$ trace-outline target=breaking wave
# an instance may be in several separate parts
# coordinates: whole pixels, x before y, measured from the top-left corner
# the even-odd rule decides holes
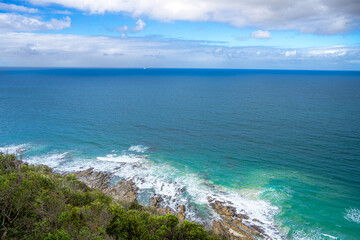
[[[150,148],[142,145],[132,145],[134,146],[130,146],[128,150],[129,151],[137,152],[138,153],[143,153],[145,152]]]
[[[71,157],[68,152],[63,152],[65,153],[50,153],[42,155],[38,155],[23,159],[28,163],[37,165],[41,164],[46,165],[52,168],[57,169],[62,165],[66,163],[67,161],[71,159]]]
[[[30,145],[26,144],[22,144],[18,145],[10,145],[2,147],[0,147],[0,153],[9,154],[15,154],[17,155],[25,153],[30,147]]]
[[[351,209],[346,209],[346,213],[345,218],[346,220],[354,222],[360,224],[360,210],[355,208],[349,208]]]
[[[99,156],[95,158],[72,155],[72,152],[52,152],[34,156],[24,157],[23,160],[32,164],[44,164],[49,166],[60,172],[70,172],[94,168],[95,171],[99,171],[111,173],[115,180],[118,179],[133,180],[139,188],[139,200],[142,204],[151,205],[151,198],[155,195],[160,195],[163,199],[162,206],[168,206],[173,209],[177,209],[181,205],[185,205],[186,209],[186,218],[193,221],[204,224],[214,219],[218,219],[219,215],[212,209],[209,203],[209,199],[216,200],[229,204],[236,208],[238,214],[245,214],[250,217],[244,223],[260,226],[268,236],[274,239],[283,239],[283,234],[279,231],[279,227],[275,223],[274,216],[280,212],[279,208],[272,205],[268,202],[258,198],[261,192],[248,191],[244,190],[236,190],[214,185],[211,181],[202,178],[196,174],[183,172],[165,163],[156,163],[150,160],[147,155],[143,154],[148,148],[143,146],[132,146],[127,150],[118,155],[115,150],[104,156]],[[14,146],[8,147],[12,152],[21,149],[26,149],[25,145]],[[127,152],[137,152],[135,154]]]
[[[329,234],[322,233],[320,229],[308,229],[307,231],[303,230],[297,230],[295,231],[293,237],[292,235],[292,239],[297,240],[335,240],[340,238],[333,236]]]
[[[105,156],[107,157],[97,157],[97,160],[102,161],[108,161],[122,163],[131,163],[138,162],[142,161],[142,158],[134,154],[130,154],[130,155],[123,154],[119,156],[116,154],[109,154]]]

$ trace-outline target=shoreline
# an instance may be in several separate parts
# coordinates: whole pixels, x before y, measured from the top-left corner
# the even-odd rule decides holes
[[[217,234],[225,236],[229,239],[236,240],[273,239],[268,235],[266,234],[264,229],[260,226],[262,224],[258,219],[253,219],[253,221],[260,223],[257,225],[246,222],[249,218],[246,214],[238,213],[237,210],[230,201],[224,202],[208,197],[208,202],[212,209],[218,217],[217,219],[209,219],[203,225],[206,230],[211,230]],[[117,200],[129,202],[137,201],[139,196],[139,189],[135,183],[131,180],[125,180],[123,179],[114,184],[111,183],[112,174],[104,172],[96,171],[92,168],[89,168],[85,170],[72,172],[68,173],[76,176],[78,180],[85,183],[90,187],[100,191],[109,196]],[[176,209],[174,209],[164,203],[163,198],[166,197],[159,194],[154,194],[151,198],[151,206],[153,207],[162,215],[169,213],[178,217],[180,221],[188,220],[192,221],[187,214],[187,209],[185,205],[178,205]]]
[[[170,213],[177,216],[181,221],[185,220],[202,225],[206,229],[221,235],[225,235],[230,239],[284,239],[286,234],[282,233],[279,227],[270,219],[262,218],[274,209],[261,201],[251,200],[236,193],[217,188],[211,184],[203,184],[198,182],[190,176],[190,181],[183,179],[165,179],[163,174],[158,175],[159,166],[155,166],[148,161],[147,157],[144,153],[148,147],[137,145],[129,148],[130,153],[123,153],[119,155],[112,152],[104,157],[98,157],[93,161],[89,161],[74,165],[68,160],[72,158],[69,152],[30,156],[23,160],[29,164],[50,166],[56,172],[64,175],[71,174],[75,175],[77,179],[115,199],[129,202],[136,201],[144,206],[152,206],[161,216]],[[30,146],[22,145],[7,147],[10,152],[23,153],[30,151]],[[71,163],[65,167],[61,164],[66,163]],[[165,168],[169,171],[175,169]]]

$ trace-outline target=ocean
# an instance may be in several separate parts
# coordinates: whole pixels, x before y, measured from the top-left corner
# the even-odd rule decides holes
[[[275,239],[360,239],[360,72],[196,69],[64,69],[0,68],[0,152],[21,153],[24,161],[34,164],[45,164],[60,172],[69,172],[92,167],[96,170],[114,173],[113,182],[122,179],[133,179],[140,189],[139,201],[146,206],[154,193],[166,196],[165,201],[169,206],[184,204],[188,207],[187,218],[201,223],[217,217],[208,205],[208,197],[234,203],[238,211],[247,213],[253,221],[259,220],[268,235]]]

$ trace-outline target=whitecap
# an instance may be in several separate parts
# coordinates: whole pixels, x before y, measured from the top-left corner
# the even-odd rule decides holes
[[[105,156],[107,157],[97,157],[97,160],[104,161],[116,162],[121,163],[127,163],[140,162],[144,160],[144,158],[139,156],[137,156],[133,154],[128,155],[124,154],[119,156],[116,154],[109,154]]]
[[[150,148],[142,145],[132,145],[134,146],[130,146],[128,150],[129,151],[137,152],[138,153],[143,153],[145,152]]]
[[[27,151],[30,147],[28,144],[21,144],[19,145],[10,145],[2,147],[0,147],[0,152],[6,154],[14,154],[19,155],[17,154],[22,154]]]
[[[327,240],[338,239],[340,238],[330,235],[331,234],[322,233],[321,229],[317,228],[313,229],[309,229],[305,230],[301,229],[295,230],[293,234],[292,239],[297,240]]]
[[[322,235],[331,239],[338,239],[338,238],[328,234],[322,234]]]
[[[38,155],[25,158],[24,161],[30,164],[39,165],[41,164],[49,166],[49,167],[57,169],[61,165],[68,160],[69,160],[70,157],[68,152],[63,152],[65,153],[50,153],[43,155]]]
[[[346,213],[345,218],[346,219],[349,221],[350,221],[360,224],[360,210],[356,208],[349,208],[351,209],[346,209]]]

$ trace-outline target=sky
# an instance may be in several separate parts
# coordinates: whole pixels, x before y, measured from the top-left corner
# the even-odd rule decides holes
[[[360,0],[196,0],[20,0],[16,1],[0,0],[0,67],[89,67],[112,68],[218,68],[245,69],[289,69],[312,70],[360,70]]]

